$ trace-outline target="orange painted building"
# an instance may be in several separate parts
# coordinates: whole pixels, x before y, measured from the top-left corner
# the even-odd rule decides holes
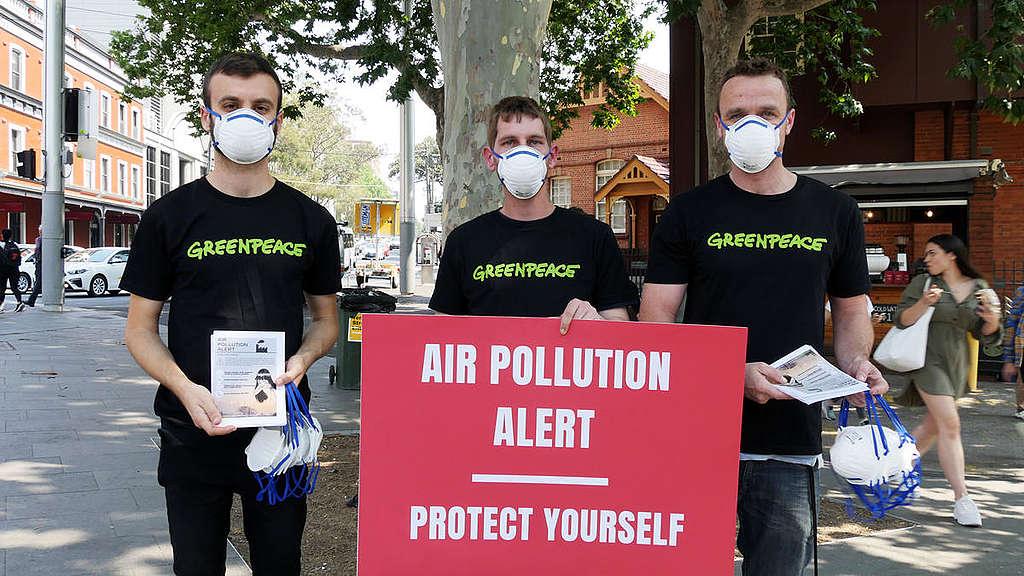
[[[95,160],[89,160],[75,156],[73,164],[64,166],[65,212],[65,243],[84,247],[103,246],[128,246],[145,205],[144,181],[145,153],[142,104],[120,98],[119,92],[128,80],[107,54],[84,37],[68,28],[66,36],[64,87],[94,91],[99,94],[99,136]],[[43,169],[43,14],[40,8],[21,0],[0,4],[0,227],[11,228],[18,243],[33,243],[40,223]],[[18,176],[15,153],[29,149],[36,150],[36,181]],[[69,149],[75,150],[75,143],[68,143]]]

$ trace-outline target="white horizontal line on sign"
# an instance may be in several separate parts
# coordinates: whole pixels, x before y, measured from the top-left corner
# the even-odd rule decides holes
[[[529,475],[501,474],[472,474],[472,483],[496,483],[529,484],[572,485],[591,486],[608,486],[608,478],[567,476]]]

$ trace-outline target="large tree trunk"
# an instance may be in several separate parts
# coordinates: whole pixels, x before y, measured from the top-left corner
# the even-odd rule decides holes
[[[746,33],[757,20],[766,17],[798,14],[826,3],[831,0],[743,0],[727,6],[725,0],[703,0],[697,14],[702,41],[704,74],[705,113],[709,115],[706,124],[706,142],[708,150],[708,175],[710,179],[728,172],[732,166],[722,140],[717,136],[717,125],[713,116],[718,110],[718,93],[726,71],[737,62]]]
[[[737,8],[726,9],[721,0],[708,0],[703,2],[697,16],[702,38],[704,74],[704,106],[708,118],[706,122],[706,141],[708,152],[708,178],[712,179],[728,172],[732,167],[723,143],[717,132],[718,127],[714,117],[718,110],[718,94],[725,72],[737,61],[745,34],[750,26],[751,22],[739,21]]]
[[[503,195],[498,178],[487,169],[482,157],[482,149],[487,144],[487,120],[492,105],[505,96],[523,95],[535,98],[539,96],[541,51],[552,0],[431,0],[444,75],[444,113],[443,138],[439,138],[444,165],[444,229],[446,234],[462,223],[502,205]]]

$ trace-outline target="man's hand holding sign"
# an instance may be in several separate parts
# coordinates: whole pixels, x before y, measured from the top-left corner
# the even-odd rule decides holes
[[[359,574],[523,574],[606,574],[687,572],[722,573],[731,567],[745,332],[742,328],[696,327],[574,320],[567,335],[560,335],[560,319],[387,316],[364,316]]]

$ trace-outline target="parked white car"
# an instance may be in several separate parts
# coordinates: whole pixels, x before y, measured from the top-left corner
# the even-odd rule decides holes
[[[126,247],[102,247],[87,249],[72,255],[65,259],[65,276],[64,280],[65,290],[69,292],[78,291],[85,291],[92,296],[96,296],[111,292],[117,292],[128,258],[130,250]]]
[[[24,294],[31,292],[35,278],[35,267],[34,244],[19,244],[22,254],[22,263],[19,268],[18,287],[19,291]],[[62,258],[66,258],[72,254],[83,251],[85,249],[79,246],[65,245],[62,248]]]

